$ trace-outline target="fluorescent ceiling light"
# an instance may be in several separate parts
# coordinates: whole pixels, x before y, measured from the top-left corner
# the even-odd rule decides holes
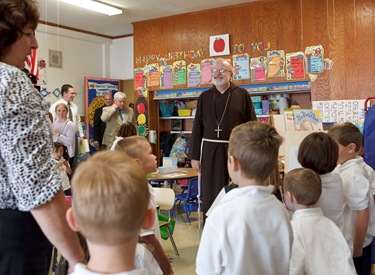
[[[110,16],[115,15],[122,14],[122,10],[105,4],[89,0],[59,0],[67,3],[77,6],[94,11],[101,13],[106,14]]]

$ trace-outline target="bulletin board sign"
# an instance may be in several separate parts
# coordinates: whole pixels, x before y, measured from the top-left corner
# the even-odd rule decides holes
[[[313,108],[319,111],[322,115],[322,121],[327,122],[340,123],[348,121],[351,122],[357,126],[362,130],[365,117],[364,109],[364,105],[365,99],[361,100],[342,100],[320,101],[313,101],[312,104]]]
[[[120,80],[115,79],[84,77],[85,85],[85,117],[86,131],[86,135],[90,142],[89,143],[91,144],[93,132],[94,118],[95,110],[103,106],[104,106],[104,96],[107,92],[111,92],[113,96],[120,88]],[[90,145],[90,153],[95,151],[94,147]]]

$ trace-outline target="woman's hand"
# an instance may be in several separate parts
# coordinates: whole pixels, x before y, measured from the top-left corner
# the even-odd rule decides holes
[[[61,134],[60,131],[59,131],[55,128],[53,128],[53,135],[58,136]]]

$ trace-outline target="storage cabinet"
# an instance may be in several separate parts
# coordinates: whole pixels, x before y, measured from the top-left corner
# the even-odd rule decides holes
[[[173,116],[163,117],[160,113],[160,102],[163,100],[173,101],[180,100],[186,101],[191,100],[196,100],[203,91],[209,89],[209,87],[204,88],[171,90],[164,90],[156,91],[153,95],[153,102],[157,106],[153,109],[157,110],[156,119],[156,129],[158,137],[156,147],[157,148],[156,153],[159,166],[162,156],[162,152],[160,147],[161,135],[168,133],[173,134],[174,140],[181,134],[185,135],[188,140],[190,138],[193,126],[194,116]],[[311,108],[311,98],[310,83],[307,81],[300,81],[290,82],[267,83],[260,83],[244,85],[239,85],[248,90],[250,96],[255,96],[259,95],[263,97],[267,97],[273,95],[288,94],[290,98],[289,101],[289,105],[296,101],[297,101],[302,108]],[[263,115],[256,115],[260,121],[268,122],[269,115]],[[180,128],[175,128],[181,124]],[[179,120],[179,123],[174,122]]]

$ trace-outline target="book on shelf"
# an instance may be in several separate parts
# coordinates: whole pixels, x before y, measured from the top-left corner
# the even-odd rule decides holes
[[[321,113],[317,110],[309,109],[293,109],[293,113],[295,129],[297,131],[321,131],[323,130],[323,126]]]
[[[295,128],[293,109],[294,108],[285,108],[284,110],[284,114],[285,130],[288,131],[293,131],[297,130]]]

